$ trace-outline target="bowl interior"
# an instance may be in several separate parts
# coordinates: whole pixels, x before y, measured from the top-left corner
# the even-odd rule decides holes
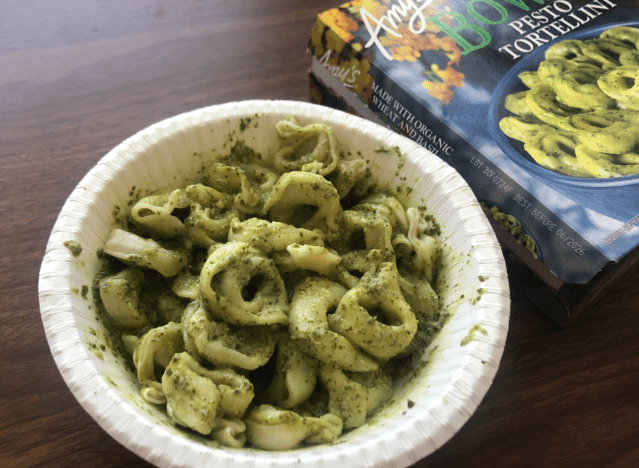
[[[200,109],[165,120],[136,134],[110,151],[81,181],[66,202],[53,229],[41,267],[39,287],[41,314],[52,354],[70,390],[91,416],[115,439],[145,459],[159,466],[237,466],[286,466],[299,461],[318,467],[339,463],[351,466],[408,466],[440,447],[468,420],[487,391],[498,367],[507,334],[509,313],[509,290],[503,258],[494,234],[470,188],[452,168],[417,144],[376,124],[342,112],[315,105],[284,101],[246,101]],[[342,436],[336,444],[271,453],[250,449],[227,449],[172,427],[163,411],[139,398],[137,379],[118,353],[111,350],[109,334],[97,316],[91,293],[92,280],[99,267],[97,256],[112,226],[114,209],[126,207],[133,193],[180,186],[194,179],[200,167],[227,153],[239,139],[258,152],[268,154],[278,145],[275,123],[287,115],[295,115],[300,123],[323,122],[331,125],[337,139],[356,157],[365,157],[378,184],[411,188],[403,192],[409,205],[424,204],[442,227],[444,259],[438,287],[443,309],[451,317],[423,358],[430,360],[419,376],[397,390],[392,402],[364,426]],[[83,250],[76,257],[65,244],[69,241],[77,242]]]

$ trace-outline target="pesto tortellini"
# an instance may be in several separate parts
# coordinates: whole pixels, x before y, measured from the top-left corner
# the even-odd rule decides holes
[[[105,268],[94,280],[101,299],[98,304],[132,362],[144,401],[164,408],[171,423],[229,447],[249,446],[267,450],[285,450],[299,446],[334,442],[345,431],[361,426],[390,398],[399,381],[396,370],[412,360],[418,366],[425,348],[447,317],[439,312],[435,282],[440,258],[439,228],[423,207],[405,207],[396,195],[371,183],[366,158],[351,159],[325,124],[299,125],[293,117],[277,124],[280,146],[270,155],[258,155],[240,142],[224,157],[201,170],[195,183],[150,194],[132,202],[128,219],[110,233],[104,247]]]
[[[512,115],[504,117],[499,123],[501,130],[509,137],[523,142],[524,150],[542,167],[565,175],[584,178],[608,178],[639,174],[637,160],[639,137],[639,29],[623,26],[606,30],[597,38],[585,40],[563,40],[552,45],[545,51],[545,60],[541,62],[537,70],[523,72],[518,76],[529,89],[506,96],[504,106]]]

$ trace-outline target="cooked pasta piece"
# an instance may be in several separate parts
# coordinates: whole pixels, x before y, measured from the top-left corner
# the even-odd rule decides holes
[[[284,324],[288,322],[287,314],[289,306],[287,301],[284,283],[273,261],[259,250],[244,242],[235,241],[220,246],[211,253],[202,269],[200,277],[200,287],[207,307],[214,317],[234,324],[245,325],[255,325]]]
[[[343,226],[344,232],[340,235],[345,241],[349,250],[362,250],[369,251],[374,249],[382,251],[393,251],[391,240],[392,236],[392,226],[388,219],[372,211],[363,211],[347,210],[343,212]]]
[[[117,326],[128,328],[138,328],[147,324],[147,319],[145,313],[139,309],[139,298],[144,276],[143,272],[134,268],[126,268],[119,273],[100,279],[99,284],[100,297],[107,313],[114,321]]]
[[[307,229],[297,228],[288,224],[275,221],[269,221],[256,218],[252,218],[241,222],[237,220],[231,223],[230,229],[228,233],[228,242],[236,241],[248,243],[264,252],[269,253],[276,251],[285,251],[289,245],[296,244],[324,246],[324,238],[321,232],[313,231]]]
[[[303,352],[287,333],[283,333],[278,336],[277,347],[277,354],[273,379],[261,397],[261,401],[267,402],[277,407],[289,409],[306,401],[315,389],[317,378],[317,361]]]
[[[309,277],[294,289],[289,319],[289,328],[291,336],[301,349],[323,362],[337,365],[345,369],[356,371],[370,371],[378,368],[377,362],[363,352],[348,339],[342,335],[330,330],[328,325],[327,314],[337,306],[347,292],[346,288],[325,278]]]
[[[188,353],[182,352],[173,356],[162,377],[162,388],[167,400],[167,414],[176,423],[193,429],[203,434],[208,434],[215,429],[220,429],[226,424],[220,424],[220,419],[234,419],[243,416],[253,398],[253,386],[248,379],[230,370],[208,370],[196,362]]]
[[[104,252],[126,263],[154,269],[164,276],[168,277],[176,275],[180,270],[186,266],[188,259],[188,255],[183,252],[165,249],[157,242],[151,239],[147,239],[122,229],[114,229],[110,234],[104,246]]]
[[[365,422],[367,415],[372,413],[382,404],[390,398],[392,391],[389,377],[380,371],[364,373],[350,373],[349,377],[342,369],[333,365],[321,365],[320,370],[320,377],[329,394],[329,412],[338,416],[342,419],[345,428],[361,427]]]
[[[202,184],[195,184],[187,187],[185,191],[191,201],[189,215],[183,220],[187,230],[187,234],[197,246],[207,248],[216,243],[226,241],[228,230],[231,222],[239,217],[239,213],[232,201],[231,197]]]
[[[175,209],[183,209],[189,207],[190,201],[186,197],[183,190],[177,189],[170,191],[165,191],[145,197],[135,203],[131,209],[131,217],[138,223],[144,226],[156,235],[160,235],[164,237],[170,237],[184,234],[186,230],[184,224],[180,218],[174,215]]]
[[[639,132],[635,129],[639,121],[639,112],[628,110],[599,110],[573,116],[562,121],[561,126],[562,130],[575,136],[578,141],[593,150],[614,154],[620,154],[632,151],[639,139]]]
[[[416,275],[400,273],[399,285],[406,302],[410,305],[411,309],[415,314],[420,313],[421,316],[425,316],[433,318],[439,309],[439,299],[436,293],[430,283],[424,279]]]
[[[174,322],[170,322],[165,325],[150,330],[141,337],[133,353],[133,362],[137,370],[138,379],[142,387],[140,392],[142,397],[151,403],[161,404],[167,402],[161,383],[156,380],[156,365],[166,369],[174,354],[184,351],[184,344],[180,325]]]
[[[500,128],[504,134],[511,138],[524,142],[543,132],[547,132],[553,130],[553,127],[544,123],[534,115],[530,114],[525,116],[508,116],[500,120],[499,125]]]
[[[319,174],[303,172],[290,172],[282,175],[274,187],[264,206],[264,212],[273,220],[312,230],[319,229],[328,233],[338,231],[338,218],[342,211],[339,196],[334,186],[327,180]]]
[[[639,153],[625,153],[620,155],[604,153],[592,150],[585,145],[577,145],[575,149],[576,158],[581,165],[595,177],[602,178],[608,178],[635,174],[639,173]]]
[[[180,272],[175,278],[171,286],[172,292],[177,296],[181,298],[193,300],[198,298],[200,295],[200,289],[199,276],[194,275],[192,272],[184,270]]]
[[[408,220],[405,209],[401,202],[396,197],[384,192],[378,192],[365,198],[352,209],[355,210],[373,211],[382,216],[390,222],[393,229],[404,230],[408,228]]]
[[[311,270],[326,276],[329,276],[336,273],[338,267],[341,261],[341,257],[325,247],[309,245],[292,244],[287,247],[287,252],[291,255],[291,259],[296,268],[303,270]]]
[[[604,71],[600,70],[584,69],[580,69],[563,73],[555,78],[553,85],[557,91],[557,100],[565,105],[586,110],[611,107],[614,103],[614,100],[603,92],[597,81]]]
[[[377,271],[367,272],[358,285],[346,293],[340,302],[334,314],[328,317],[329,328],[334,331],[346,337],[371,355],[379,359],[386,360],[398,355],[408,347],[417,329],[417,321],[408,304],[402,296],[399,286],[399,277],[396,265],[390,262],[384,262]]]
[[[276,129],[281,140],[280,148],[273,158],[273,164],[279,172],[300,171],[311,171],[326,176],[334,171],[340,159],[335,138],[331,128],[323,124],[311,124],[303,127],[299,125],[294,117],[290,116],[276,124]]]
[[[282,410],[270,405],[260,405],[251,412],[245,420],[247,431],[247,439],[255,447],[268,450],[289,450],[304,442],[310,444],[316,444],[329,443],[335,441],[342,431],[343,427],[342,420],[337,416],[330,413],[320,417],[303,416],[289,410]]]
[[[242,419],[238,418],[225,419],[217,418],[211,433],[211,437],[221,445],[234,448],[241,448],[245,446],[247,438],[246,437],[246,425]]]
[[[234,196],[234,204],[239,212],[253,214],[258,212],[261,199],[259,193],[248,178],[246,173],[239,167],[231,166],[221,163],[214,163],[206,167],[204,178],[205,184],[220,192]]]
[[[340,199],[344,198],[352,189],[356,184],[364,179],[367,173],[367,163],[365,159],[345,160],[341,159],[338,163],[334,172],[330,175],[331,181],[338,193]]]
[[[579,163],[574,152],[575,148],[580,142],[575,135],[569,132],[559,130],[541,134],[525,143],[524,147],[534,160],[543,167],[560,172],[564,174],[580,177],[588,176],[588,172]]]
[[[186,350],[193,355],[205,359],[216,366],[233,367],[249,370],[255,369],[266,364],[275,350],[276,341],[270,330],[264,326],[252,327],[234,327],[222,321],[218,322],[209,319],[207,311],[200,300],[195,300],[188,305],[182,317],[183,337]]]

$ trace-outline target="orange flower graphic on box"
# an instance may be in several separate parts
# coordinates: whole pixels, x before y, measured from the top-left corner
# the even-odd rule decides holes
[[[363,21],[362,9],[369,18],[376,18],[386,26],[379,31],[385,31],[378,37],[379,43],[384,48],[385,54],[395,61],[404,62],[421,62],[425,68],[423,74],[425,78],[422,84],[429,94],[443,104],[449,104],[454,96],[454,88],[463,86],[465,76],[458,69],[459,62],[462,56],[462,52],[458,45],[449,37],[443,34],[434,23],[428,22],[421,24],[423,31],[416,35],[410,28],[411,14],[405,0],[401,2],[386,0],[379,1],[369,0],[359,0],[350,2],[342,7],[354,17],[360,18],[360,25]],[[434,0],[421,9],[421,14],[426,18],[437,15],[442,15],[441,20],[450,22],[451,18],[442,14],[448,5],[447,0]],[[441,52],[444,56],[445,68],[426,56],[425,52]]]
[[[335,8],[327,11],[319,15],[319,19],[325,24],[331,27],[345,42],[349,42],[355,37],[351,34],[360,27],[357,21],[338,8]]]

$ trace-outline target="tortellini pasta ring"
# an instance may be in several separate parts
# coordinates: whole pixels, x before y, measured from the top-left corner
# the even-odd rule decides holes
[[[412,207],[407,210],[407,214],[409,221],[409,227],[407,237],[413,247],[415,254],[412,264],[425,278],[429,283],[433,279],[437,265],[437,260],[440,256],[440,247],[439,243],[434,236],[430,235],[426,232],[431,224],[427,222],[423,222],[418,209]]]
[[[564,59],[583,59],[584,55],[581,48],[582,42],[578,40],[563,40],[552,45],[545,51],[545,59],[559,58]]]
[[[342,431],[343,425],[341,418],[333,414],[328,413],[320,417],[302,416],[292,411],[279,409],[271,405],[259,405],[245,419],[248,441],[255,447],[268,450],[289,450],[303,442],[315,444],[329,443],[335,441]]]
[[[617,100],[623,105],[628,108],[635,109],[639,109],[639,67],[629,66],[622,66],[608,72],[601,76],[597,83],[604,93]]]
[[[566,72],[571,72],[577,70],[600,71],[600,68],[594,64],[590,64],[586,62],[576,62],[562,58],[550,58],[542,61],[539,65],[537,73],[538,73],[541,82],[545,82],[545,84],[552,84],[555,78]]]
[[[370,414],[389,398],[392,392],[389,377],[380,371],[347,375],[343,370],[336,366],[330,365],[322,365],[320,369],[320,377],[329,394],[329,412],[338,415],[342,420],[345,428],[361,427],[366,421],[366,417]]]
[[[188,234],[195,244],[201,247],[206,248],[226,240],[230,224],[233,220],[238,219],[239,215],[238,211],[233,207],[226,207],[219,209],[206,208],[196,203],[192,203],[190,213],[184,222],[187,228]]]
[[[622,66],[639,67],[639,50],[628,50],[619,55],[619,60]]]
[[[234,203],[239,212],[254,214],[259,210],[260,196],[249,180],[245,172],[239,167],[231,166],[221,163],[214,163],[206,167],[204,176],[205,184],[225,194],[234,195]]]
[[[338,231],[338,218],[342,211],[338,192],[332,184],[319,174],[295,171],[283,174],[275,185],[264,207],[264,211],[273,220],[309,229],[321,228],[325,226],[328,231]]]
[[[594,39],[583,41],[581,49],[585,56],[595,61],[604,70],[609,70],[619,66],[620,64],[618,58],[621,53],[630,49],[628,45],[614,39],[608,38],[597,38],[599,39]]]
[[[301,270],[309,270],[314,271],[323,275],[330,276],[336,274],[342,258],[325,247],[309,245],[291,244],[286,248],[291,257],[291,260],[295,267]]]
[[[138,223],[146,227],[155,233],[167,237],[184,234],[185,228],[183,221],[173,214],[176,209],[183,209],[189,207],[189,202],[182,190],[177,189],[170,191],[166,191],[144,197],[134,204],[131,210],[131,217]]]
[[[289,328],[292,338],[300,348],[320,361],[325,363],[334,364],[351,371],[364,372],[377,369],[378,365],[376,361],[364,353],[347,338],[329,329],[327,315],[331,309],[336,308],[347,291],[344,287],[325,278],[313,277],[308,277],[294,289],[291,310],[289,316],[290,323]]]
[[[176,370],[175,363],[179,362],[181,368],[190,370],[214,383],[219,392],[218,407],[215,415],[227,418],[242,417],[252,401],[254,397],[254,389],[253,385],[248,378],[229,368],[207,369],[200,364],[187,352],[182,352],[174,355],[170,363],[165,370],[165,375]]]
[[[526,102],[526,97],[529,91],[530,90],[527,90],[507,95],[504,102],[504,106],[507,110],[516,115],[520,116],[532,114],[528,106]]]
[[[399,287],[397,267],[392,262],[384,262],[378,270],[366,273],[358,286],[348,291],[341,300],[334,314],[328,316],[329,328],[351,340],[369,354],[381,360],[385,360],[398,355],[408,347],[417,329],[417,320],[410,307],[403,297]],[[380,311],[383,317],[376,317],[370,314]],[[377,318],[383,318],[382,322]]]
[[[233,420],[243,416],[254,396],[253,391],[253,386],[248,379],[229,369],[215,370],[209,370],[197,363],[186,351],[173,356],[162,377],[162,387],[167,399],[167,413],[172,420],[178,424],[185,426],[205,435],[228,428],[228,424],[222,422],[226,419]],[[245,443],[242,438],[237,445],[241,446]],[[242,430],[244,425],[240,422]]]
[[[560,125],[562,129],[575,135],[581,143],[596,151],[617,154],[625,153],[631,151],[636,144],[639,137],[636,126],[639,121],[639,113],[628,110],[600,110],[572,116],[563,120]]]
[[[541,85],[527,92],[526,97],[526,103],[533,114],[543,122],[550,125],[555,125],[563,118],[579,113],[582,110],[565,105],[558,101],[556,92],[551,86],[545,85]]]
[[[184,342],[180,325],[174,322],[170,322],[165,325],[151,329],[140,338],[133,353],[133,362],[137,370],[138,379],[142,387],[140,393],[143,398],[151,403],[160,404],[166,401],[162,387],[156,378],[155,366],[156,364],[164,368],[168,366],[174,354],[184,351]]]
[[[576,156],[581,165],[589,171],[594,177],[605,178],[630,175],[639,173],[639,154],[635,153],[628,153],[621,155],[615,155],[594,151],[584,145],[578,145],[575,149]]]
[[[288,322],[287,313],[289,308],[284,283],[273,261],[259,250],[244,242],[235,241],[220,246],[211,253],[204,264],[200,277],[200,287],[207,307],[213,316],[231,323],[241,325],[261,325],[284,324]]]
[[[127,328],[136,328],[141,327],[147,324],[147,319],[144,313],[139,307],[139,297],[144,274],[141,270],[129,267],[116,274],[100,279],[99,284],[100,297],[107,313],[115,322],[119,326]]]
[[[147,239],[130,232],[118,228],[111,231],[103,249],[104,252],[118,259],[127,264],[132,264],[153,269],[157,271],[162,275],[166,277],[170,277],[179,273],[187,264],[188,256],[185,252],[167,249],[153,239]]]
[[[282,148],[274,155],[273,162],[276,168],[281,172],[292,171],[313,171],[325,177],[334,171],[340,159],[337,150],[337,142],[330,127],[316,123],[301,127],[294,118],[290,118],[279,121],[276,125],[276,129],[282,141]],[[315,146],[306,154],[299,154],[309,142],[316,138]]]
[[[526,142],[524,146],[526,150],[537,163],[548,169],[579,177],[588,177],[589,173],[579,164],[574,153],[575,148],[579,143],[575,136],[569,132],[555,131],[556,132],[543,133],[532,139]]]
[[[522,83],[529,88],[533,88],[542,84],[543,82],[541,77],[538,72],[534,71],[523,71],[518,76]]]
[[[371,210],[387,219],[391,224],[394,229],[404,229],[408,228],[408,221],[405,209],[399,200],[395,197],[382,192],[379,192],[367,197],[355,206],[352,210]]]
[[[275,369],[273,378],[266,390],[261,396],[260,401],[271,403],[280,408],[289,409],[306,401],[315,389],[317,380],[317,361],[309,355],[303,352],[287,333],[281,333],[277,341],[277,354],[275,362]]]
[[[251,218],[244,221],[235,220],[231,223],[228,235],[228,241],[238,241],[248,243],[264,252],[269,253],[276,251],[285,251],[289,245],[296,244],[324,246],[324,238],[321,232],[294,227],[287,224],[275,221],[269,221],[256,218]]]
[[[508,116],[501,119],[499,123],[500,128],[504,134],[511,138],[524,142],[543,132],[547,132],[553,129],[553,127],[544,123],[536,117],[532,115],[527,116]]]
[[[202,305],[201,301],[195,300],[187,306],[182,317],[183,337],[185,349],[194,356],[205,359],[215,365],[223,367],[232,367],[249,370],[253,370],[266,364],[275,350],[275,339],[268,329],[264,327],[242,327],[236,328],[224,322],[217,322],[209,319],[206,309]]]
[[[618,27],[612,28],[602,32],[601,37],[604,38],[608,38],[627,43],[634,45],[639,50],[639,31],[637,28],[622,26]]]
[[[356,210],[350,210],[343,213],[342,221],[345,231],[344,235],[351,245],[348,246],[356,250],[364,250],[369,251],[375,249],[385,251],[392,251],[392,226],[387,218],[373,211]],[[361,234],[362,239],[358,240]],[[362,244],[358,246],[358,242]]]
[[[589,109],[606,108],[614,105],[615,101],[609,96],[601,90],[597,82],[602,73],[600,71],[586,70],[578,70],[568,71],[557,76],[554,80],[554,86],[557,92],[557,100],[562,103],[571,107],[583,109]]]
[[[355,185],[358,182],[364,179],[367,173],[367,163],[365,159],[346,160],[341,159],[338,163],[334,172],[330,175],[332,184],[334,185],[340,198],[341,199],[347,195]]]

